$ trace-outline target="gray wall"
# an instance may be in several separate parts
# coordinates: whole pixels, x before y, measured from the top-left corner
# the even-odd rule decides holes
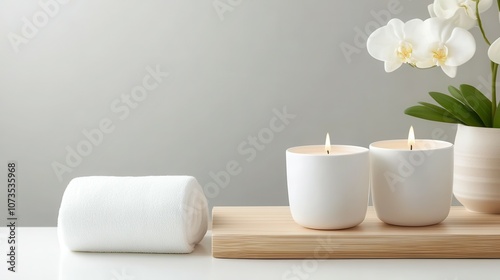
[[[62,195],[71,177],[91,175],[162,175],[188,174],[196,177],[205,188],[211,206],[232,205],[287,205],[285,150],[292,146],[324,143],[325,132],[330,132],[333,143],[367,146],[373,141],[406,137],[410,125],[414,126],[418,138],[435,138],[439,133],[453,141],[456,126],[422,121],[404,115],[402,110],[418,101],[429,99],[426,93],[431,90],[445,91],[448,84],[470,83],[477,85],[489,74],[485,52],[476,53],[475,59],[459,69],[458,77],[452,81],[439,69],[417,70],[405,66],[391,74],[385,74],[382,63],[370,58],[364,46],[367,32],[394,17],[406,20],[416,17],[427,18],[426,2],[406,0],[378,1],[360,1],[244,0],[162,1],[74,0],[64,4],[46,0],[50,17],[37,1],[0,1],[0,129],[1,182],[6,182],[6,161],[17,160],[19,165],[18,214],[21,226],[55,226]],[[210,173],[223,176],[228,164],[239,166],[224,182],[217,182]],[[6,214],[6,188],[2,187],[0,193],[0,213]],[[497,23],[497,14],[492,10],[492,21]],[[71,153],[80,149],[81,159]],[[91,143],[84,134],[91,134]]]

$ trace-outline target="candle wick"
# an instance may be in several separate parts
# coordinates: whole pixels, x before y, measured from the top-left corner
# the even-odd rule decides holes
[[[411,144],[410,146],[410,150],[412,150],[413,146]]]
[[[327,150],[327,154],[329,154],[329,150]]]

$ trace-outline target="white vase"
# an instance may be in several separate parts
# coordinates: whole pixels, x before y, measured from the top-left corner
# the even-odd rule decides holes
[[[458,128],[455,141],[454,160],[454,184],[453,191],[455,196],[469,211],[487,213],[500,213],[500,129],[494,128],[472,127],[458,124]]]

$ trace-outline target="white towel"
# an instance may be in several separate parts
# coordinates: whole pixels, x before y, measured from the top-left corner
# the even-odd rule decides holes
[[[73,251],[112,252],[173,253],[189,253],[193,251],[195,244],[201,241],[207,230],[208,222],[208,210],[207,201],[200,186],[194,177],[186,176],[113,177],[104,176],[76,177],[69,184],[64,193],[58,217],[58,228],[60,241]]]

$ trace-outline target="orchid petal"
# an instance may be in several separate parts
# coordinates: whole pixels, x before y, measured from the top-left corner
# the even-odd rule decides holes
[[[495,63],[499,64],[500,62],[500,38],[498,38],[492,43],[488,50],[488,55],[489,59]]]
[[[455,66],[442,65],[441,68],[445,74],[449,76],[450,78],[454,78],[456,75],[457,71],[457,67]]]
[[[403,39],[404,37],[404,29],[405,23],[403,22],[399,19],[395,18],[396,19],[391,19],[387,24],[388,27],[392,29],[397,38]]]
[[[425,59],[427,60],[423,60],[417,61],[416,66],[418,68],[428,68],[436,66],[435,62],[431,59]]]
[[[430,17],[436,17],[436,15],[434,11],[434,4],[430,4],[429,6],[428,4],[428,10]]]
[[[403,63],[402,62],[397,60],[392,60],[394,61],[385,61],[384,64],[384,68],[387,73],[392,72],[399,68]]]
[[[474,18],[470,17],[463,8],[459,10],[457,10],[456,14],[452,17],[449,20],[455,24],[457,26],[468,30],[475,26],[476,26],[477,21],[475,16],[474,14]]]
[[[460,27],[467,29],[469,29],[475,26],[477,22],[476,11],[476,0],[435,0],[432,7],[432,11],[436,17],[443,19],[450,20],[455,24]],[[478,6],[480,14],[489,9],[492,5],[492,0],[480,0]]]
[[[392,29],[388,26],[383,26],[372,33],[367,40],[367,50],[371,56],[378,60],[385,61],[391,59],[394,55],[395,50],[396,50],[399,43],[400,39],[396,37]]]
[[[489,9],[492,6],[493,2],[492,0],[480,0],[478,6],[479,8],[479,12],[482,13]]]
[[[460,28],[454,28],[450,37],[445,44],[448,50],[448,57],[446,61],[446,65],[453,66],[459,66],[465,63],[472,58],[475,52],[476,48],[475,40],[471,33],[464,29]]]
[[[457,1],[441,0],[435,0],[433,4],[433,9],[435,16],[444,19],[448,19],[454,16],[456,12],[460,7]]]
[[[419,28],[421,28],[422,23],[423,25],[423,21],[420,19],[412,19],[405,23],[403,28],[404,32],[405,35],[407,36],[415,34]]]

